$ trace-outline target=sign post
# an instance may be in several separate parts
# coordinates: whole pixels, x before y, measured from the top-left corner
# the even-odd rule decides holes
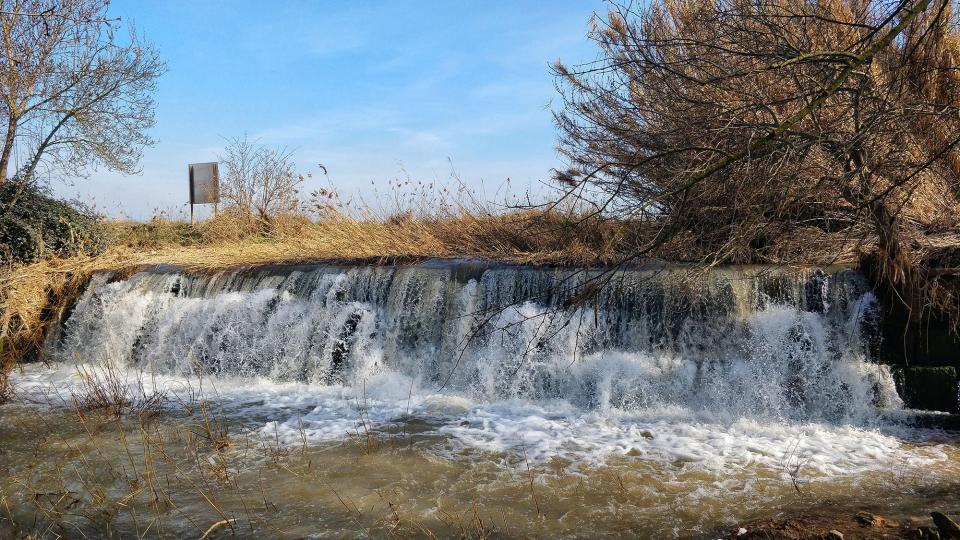
[[[189,176],[191,225],[195,223],[194,216],[194,204],[214,204],[214,216],[216,216],[219,202],[219,187],[218,166],[217,162],[209,162],[207,163],[201,163],[189,164],[188,168]]]

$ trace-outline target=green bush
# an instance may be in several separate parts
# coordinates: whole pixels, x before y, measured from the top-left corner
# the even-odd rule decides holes
[[[71,256],[83,253],[93,255],[100,253],[106,246],[105,232],[96,213],[80,204],[64,202],[56,199],[38,187],[24,187],[9,181],[0,185],[0,264],[30,263],[49,256]]]

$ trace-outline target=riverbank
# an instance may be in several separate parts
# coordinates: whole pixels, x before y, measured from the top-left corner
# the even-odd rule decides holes
[[[716,536],[732,540],[878,540],[894,538],[908,540],[927,540],[956,538],[960,528],[950,516],[960,515],[960,507],[956,503],[960,496],[957,486],[938,488],[920,496],[930,501],[930,508],[948,509],[944,512],[933,510],[926,513],[915,511],[911,512],[881,504],[852,506],[843,501],[826,502],[802,511],[786,511],[784,516],[743,522]],[[877,509],[894,512],[883,515],[876,513]]]

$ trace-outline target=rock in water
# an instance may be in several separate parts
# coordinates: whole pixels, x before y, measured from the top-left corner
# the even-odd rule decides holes
[[[853,517],[861,526],[868,527],[878,527],[883,525],[885,520],[881,516],[864,511],[860,511]]]
[[[940,538],[944,540],[960,540],[960,526],[955,522],[944,514],[939,512],[932,512],[931,516],[940,534]]]

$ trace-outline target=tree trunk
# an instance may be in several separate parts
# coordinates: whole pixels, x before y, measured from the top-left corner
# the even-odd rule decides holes
[[[0,154],[0,183],[5,183],[8,179],[8,172],[10,156],[11,156],[17,129],[17,120],[13,115],[9,115],[7,129],[2,150]]]

